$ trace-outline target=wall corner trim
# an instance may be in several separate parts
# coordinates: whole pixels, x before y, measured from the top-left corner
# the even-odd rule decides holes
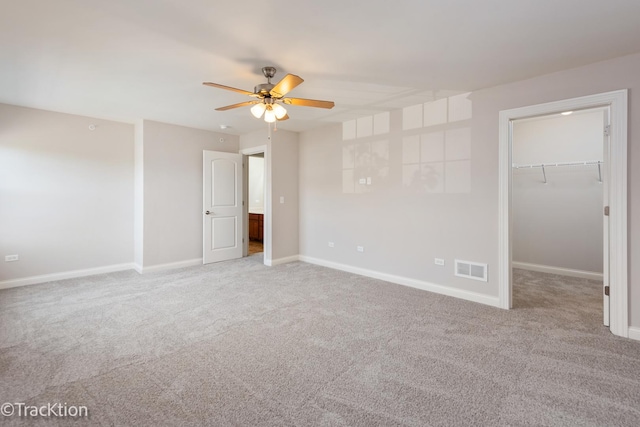
[[[640,341],[640,327],[629,327],[628,330],[628,338],[633,339],[631,340],[636,340]]]
[[[467,291],[406,277],[389,274],[376,271],[348,265],[302,255],[299,255],[299,260],[305,262],[347,272],[385,281],[443,295],[449,296],[487,305],[498,308],[500,308],[500,302],[498,297]]]
[[[139,265],[135,268],[138,273],[143,274],[161,271],[179,268],[195,266],[203,264],[203,258],[198,258],[196,259],[186,260],[175,262],[160,264],[149,266],[139,266]]]
[[[135,263],[124,263],[122,264],[118,264],[80,270],[76,270],[26,277],[24,278],[0,281],[0,289],[6,289],[16,287],[25,286],[81,277],[91,276],[95,275],[130,270],[135,269]]]
[[[532,271],[547,273],[573,277],[603,281],[603,273],[587,271],[564,268],[551,266],[528,263],[522,262],[512,261],[512,267],[515,268]]]
[[[295,255],[276,259],[268,260],[266,258],[264,264],[268,266],[275,266],[291,262],[299,261],[300,258],[299,255]]]

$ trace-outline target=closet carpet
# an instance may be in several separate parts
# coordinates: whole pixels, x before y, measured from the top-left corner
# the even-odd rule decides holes
[[[0,403],[85,405],[90,418],[81,420],[3,417],[2,425],[99,425],[326,426],[589,425],[640,426],[640,342],[615,337],[601,324],[600,285],[595,282],[516,270],[515,310],[507,311],[300,262],[265,268],[260,254],[240,260],[142,275],[128,271],[0,291]]]

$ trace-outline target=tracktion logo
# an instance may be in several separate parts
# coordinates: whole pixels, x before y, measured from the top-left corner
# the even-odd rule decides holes
[[[29,405],[23,402],[17,403],[11,403],[7,402],[0,406],[0,412],[1,416],[10,417],[14,416],[23,417],[61,418],[88,418],[88,410],[87,406],[69,405],[66,403],[48,403],[45,405]]]

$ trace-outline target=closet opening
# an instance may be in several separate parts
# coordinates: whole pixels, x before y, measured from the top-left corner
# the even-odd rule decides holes
[[[512,268],[514,216],[512,206],[512,196],[514,184],[513,149],[513,129],[518,120],[571,112],[602,109],[609,114],[603,132],[603,161],[601,165],[603,200],[608,200],[606,206],[602,206],[603,241],[602,284],[599,297],[602,304],[602,317],[597,316],[595,324],[606,324],[614,335],[629,337],[629,310],[628,257],[628,205],[627,201],[628,164],[628,89],[614,91],[499,111],[499,175],[498,250],[498,266],[497,273],[499,306],[505,309],[513,308],[513,279]],[[537,170],[542,185],[551,184],[550,169],[559,169],[573,166],[554,166],[542,169],[541,164]],[[573,310],[565,307],[561,310],[554,310],[543,313],[559,317],[559,323],[563,322],[564,310]],[[548,300],[554,300],[554,291],[541,293]],[[583,165],[595,171],[597,165]],[[548,183],[544,184],[545,176]]]
[[[608,266],[608,222],[602,212],[608,204],[608,140],[609,106],[572,111],[571,110],[512,121],[512,191],[511,198],[513,307],[561,312],[568,322],[582,323],[600,316],[608,326],[608,301],[603,301],[603,278]]]

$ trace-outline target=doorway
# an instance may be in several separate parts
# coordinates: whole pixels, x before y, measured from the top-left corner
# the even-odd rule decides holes
[[[609,326],[612,333],[628,338],[628,311],[627,228],[627,123],[628,98],[627,90],[606,93],[501,111],[499,115],[499,237],[498,286],[500,306],[506,309],[513,308],[513,294],[512,258],[513,250],[513,201],[512,197],[513,185],[513,125],[516,120],[564,112],[598,108],[608,108],[609,115],[605,130],[609,143],[605,151],[609,168],[603,172],[606,176],[604,180],[603,189],[608,195],[609,200],[604,221],[608,224],[609,244],[603,247],[609,254],[608,259],[604,256],[602,298],[604,308],[609,307]]]
[[[264,202],[265,196],[264,153],[258,153],[247,156],[248,178],[248,235],[249,233],[248,255],[252,255],[263,252],[264,232]]]
[[[253,147],[240,150],[240,154],[243,155],[243,174],[244,178],[243,182],[244,218],[244,243],[243,256],[247,256],[251,255],[256,259],[260,257],[263,264],[271,266],[272,229],[271,210],[271,189],[270,156],[267,144]],[[262,190],[252,191],[253,199],[249,196],[250,184],[251,164],[254,164],[254,172],[257,172],[262,165]],[[253,221],[261,220],[262,226],[257,235],[262,235],[262,242],[250,238],[250,211]],[[250,245],[253,246],[250,254]],[[262,251],[262,256],[260,256],[260,248]],[[256,226],[255,221],[252,225]],[[263,195],[260,201],[260,195]]]
[[[608,223],[602,209],[609,204],[605,189],[608,185],[606,156],[608,139],[604,129],[609,120],[609,106],[512,120],[512,259],[513,307],[541,310],[551,314],[557,310],[563,311],[566,320],[573,319],[575,323],[597,325],[601,316],[605,325],[609,325],[609,298],[602,293],[604,264],[608,264]]]

